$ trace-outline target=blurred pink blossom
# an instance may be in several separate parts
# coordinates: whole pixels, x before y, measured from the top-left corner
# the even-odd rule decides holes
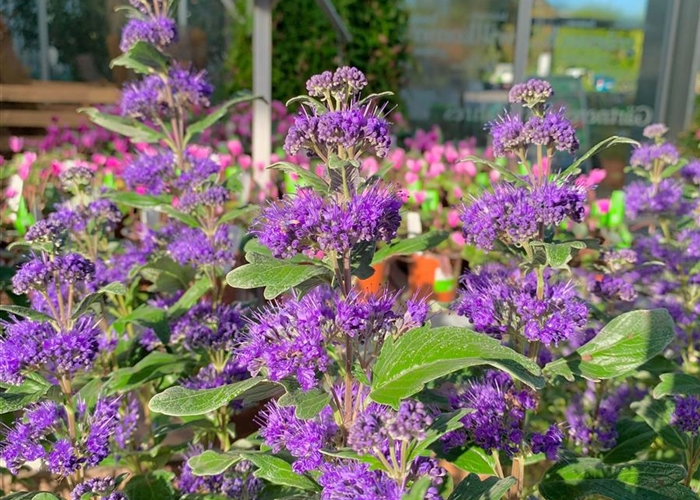
[[[426,192],[422,190],[421,190],[413,192],[413,196],[416,203],[416,204],[420,205],[425,201],[426,197]]]
[[[243,147],[240,141],[238,140],[229,140],[226,145],[229,152],[235,157],[240,155],[244,152]]]
[[[595,201],[595,202],[601,214],[606,214],[609,212],[610,208],[610,199],[599,199]]]
[[[451,234],[451,239],[458,245],[462,246],[466,243],[465,240],[461,231],[456,231]]]
[[[18,167],[18,174],[23,181],[30,175],[32,165],[34,164],[37,158],[37,154],[33,152],[26,152],[23,157]]]
[[[24,139],[20,137],[16,136],[11,136],[9,139],[9,144],[10,150],[14,153],[18,153],[22,150],[24,143]]]
[[[460,223],[459,212],[453,209],[448,212],[447,219],[448,225],[453,228],[454,228],[458,227]]]

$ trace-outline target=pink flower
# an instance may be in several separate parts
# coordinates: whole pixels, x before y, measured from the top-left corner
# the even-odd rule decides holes
[[[221,168],[224,169],[231,165],[233,162],[233,158],[231,155],[227,154],[216,155],[217,159],[218,157],[218,162]]]
[[[121,153],[126,153],[128,150],[128,142],[125,138],[118,137],[113,140],[114,149],[118,152]]]
[[[105,165],[107,159],[105,155],[98,153],[94,153],[91,157],[91,159],[95,164],[100,165]]]
[[[422,190],[418,190],[420,191],[415,191],[413,194],[414,199],[416,204],[420,205],[425,201],[426,197],[426,192]]]
[[[446,171],[444,163],[440,162],[437,162],[435,163],[430,164],[427,175],[431,178],[437,177],[441,174]]]
[[[208,158],[211,154],[211,149],[206,146],[194,145],[190,145],[187,150],[193,157],[199,159],[203,159]]]
[[[448,225],[453,228],[456,228],[460,223],[459,212],[453,209],[448,212],[447,219]]]
[[[362,170],[367,176],[371,176],[377,173],[379,169],[379,164],[376,158],[370,156],[366,158],[362,161]]]
[[[235,157],[241,155],[243,152],[243,147],[240,141],[238,140],[231,140],[227,142],[227,148],[230,153]]]
[[[146,188],[143,186],[137,186],[135,189],[136,193],[141,195],[145,195],[146,193]]]
[[[243,170],[246,170],[250,168],[252,163],[252,158],[248,155],[240,155],[238,159],[239,164]]]
[[[11,136],[9,139],[9,144],[10,150],[14,153],[18,153],[22,150],[24,143],[24,139],[20,137],[16,136]]]
[[[471,161],[462,162],[455,164],[455,171],[461,174],[465,174],[471,177],[475,176],[477,172],[477,168],[475,163]]]
[[[5,195],[7,198],[11,198],[15,197],[18,193],[17,191],[11,188],[7,188],[5,191]]]
[[[409,159],[406,161],[406,165],[409,171],[416,173],[420,172],[422,168],[422,163],[420,160],[414,159]]]
[[[60,175],[64,169],[64,167],[62,163],[56,160],[52,160],[50,165],[51,171],[52,174],[56,176]]]
[[[35,162],[37,158],[36,153],[32,152],[28,152],[23,155],[23,157],[18,168],[18,174],[23,181],[29,176],[32,166]]]
[[[595,202],[601,214],[606,214],[609,212],[610,208],[610,199],[599,199],[595,201]]]
[[[591,185],[597,185],[605,179],[607,175],[607,171],[604,169],[592,169],[588,175],[588,179]]]
[[[459,157],[459,154],[455,147],[451,144],[448,144],[445,148],[444,157],[445,155],[445,160],[450,163],[454,163]]]
[[[458,245],[462,246],[465,244],[465,240],[463,236],[461,231],[456,231],[451,234],[451,239]]]
[[[454,197],[459,198],[457,199],[462,198],[463,194],[463,193],[462,189],[458,186],[455,186],[453,189],[453,193]]]
[[[494,170],[492,169],[489,174],[489,179],[490,177],[491,182],[496,182],[498,181],[500,177],[500,173],[496,170]]]
[[[405,177],[407,184],[413,184],[413,183],[418,181],[420,177],[416,173],[409,171],[410,172],[406,172]]]

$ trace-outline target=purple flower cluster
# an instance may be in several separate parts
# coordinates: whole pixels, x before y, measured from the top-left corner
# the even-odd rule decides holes
[[[388,123],[384,119],[372,114],[367,107],[354,107],[346,109],[326,112],[320,115],[303,109],[297,116],[285,140],[284,149],[290,156],[294,156],[302,149],[312,155],[320,153],[327,158],[333,154],[337,154],[340,148],[353,152],[355,158],[363,151],[372,151],[379,157],[387,156],[391,142]]]
[[[528,389],[518,390],[508,374],[490,370],[480,379],[474,380],[467,386],[449,396],[449,402],[453,409],[467,409],[471,411],[462,418],[463,428],[449,433],[441,438],[446,449],[472,443],[486,450],[500,450],[512,456],[521,449],[524,438],[523,427],[527,410],[533,410],[536,406],[535,394]]]
[[[184,213],[195,213],[201,208],[215,209],[223,206],[229,200],[230,194],[228,190],[222,186],[213,186],[201,191],[190,191],[184,194],[180,199],[177,208]]]
[[[177,42],[178,37],[177,26],[174,20],[168,17],[162,16],[150,17],[143,19],[131,19],[122,30],[120,49],[124,53],[128,52],[131,48],[139,42],[144,42],[154,46],[161,51],[167,48],[171,44]]]
[[[185,454],[185,461],[181,471],[178,483],[179,490],[184,493],[197,494],[222,495],[226,498],[241,500],[258,500],[264,483],[253,475],[254,468],[250,462],[246,460],[239,461],[222,474],[206,476],[195,476],[187,462],[187,459],[201,454],[205,449],[200,445],[193,445]]]
[[[290,298],[279,306],[269,308],[256,314],[255,322],[249,326],[249,339],[239,348],[238,359],[254,375],[265,369],[270,380],[278,381],[288,376],[295,376],[304,390],[308,390],[317,385],[317,373],[325,372],[331,360],[325,349],[324,326],[334,318],[334,313],[328,302],[329,292],[321,288],[317,288],[300,299]]]
[[[128,500],[126,496],[123,493],[116,491],[116,484],[114,478],[110,477],[99,477],[97,478],[87,479],[87,480],[77,485],[71,492],[70,500],[82,500],[86,495],[91,494],[90,498],[97,496],[103,500]]]
[[[323,100],[327,100],[329,95],[336,98],[338,102],[344,101],[359,94],[363,88],[367,85],[367,80],[365,76],[361,71],[354,67],[345,66],[337,68],[334,73],[327,71],[313,76],[306,82],[306,86],[309,96],[321,98]]]
[[[698,186],[700,186],[700,160],[695,159],[688,162],[688,164],[683,167],[680,172],[681,177],[688,183]]]
[[[252,232],[262,244],[268,247],[276,258],[291,258],[300,252],[313,257],[318,251],[333,252],[343,256],[359,243],[372,243],[380,240],[389,243],[395,238],[401,221],[399,210],[403,203],[399,196],[388,188],[376,184],[356,194],[347,202],[339,202],[334,199],[326,199],[312,189],[300,189],[296,196],[285,198],[282,202],[269,205],[254,222]]]
[[[88,167],[78,166],[74,166],[62,172],[59,176],[59,180],[65,189],[81,189],[90,185],[95,176],[95,172]]]
[[[643,133],[644,137],[654,140],[659,140],[668,132],[668,128],[662,123],[655,123],[647,126],[643,129]]]
[[[578,148],[579,144],[575,129],[571,122],[565,117],[563,108],[556,111],[547,110],[542,116],[532,116],[524,123],[519,116],[507,113],[487,125],[491,135],[494,155],[498,157],[503,157],[509,154],[524,156],[529,144],[545,146],[551,155],[554,151],[566,151],[573,154]]]
[[[526,82],[513,85],[509,92],[509,103],[520,103],[531,108],[544,103],[554,94],[550,83],[546,81],[537,79],[531,79]]]
[[[50,217],[38,221],[30,227],[25,235],[25,241],[32,243],[51,243],[60,246],[67,230],[66,226],[55,217]]]
[[[215,365],[211,364],[204,366],[194,375],[183,382],[183,386],[188,388],[197,390],[215,388],[248,378],[249,374],[247,369],[239,364],[237,360],[229,359],[222,369],[218,369]]]
[[[396,483],[389,478],[386,474],[380,471],[371,471],[368,464],[356,461],[345,461],[334,464],[326,464],[318,481],[323,488],[321,495],[321,500],[400,500],[403,493]]]
[[[635,148],[632,153],[630,160],[630,165],[646,169],[650,169],[657,161],[664,165],[673,165],[679,161],[679,152],[673,144],[669,143],[662,143],[660,144],[643,144]]]
[[[49,323],[40,323],[29,320],[4,324],[5,330],[0,340],[0,381],[19,386],[24,380],[24,373],[32,369],[48,372],[57,377],[65,375],[69,376],[81,370],[89,370],[97,357],[99,349],[98,339],[101,333],[91,317],[85,316],[76,321],[71,329],[56,331]]]
[[[557,344],[572,337],[586,325],[588,313],[586,305],[577,298],[576,290],[571,284],[555,282],[549,277],[545,277],[544,292],[542,300],[537,298],[537,282],[536,273],[532,272],[524,276],[517,270],[509,270],[499,265],[494,264],[485,266],[476,272],[466,273],[462,278],[463,288],[454,306],[457,312],[470,320],[476,330],[499,338],[505,334],[521,334],[530,342],[538,341],[545,345]]]
[[[161,194],[165,192],[167,188],[167,180],[173,175],[174,165],[174,159],[172,153],[163,151],[155,154],[149,154],[143,153],[136,157],[136,159],[126,167],[123,173],[123,177],[128,189],[144,192],[144,194],[155,195]]]
[[[630,403],[641,399],[644,395],[644,391],[634,386],[624,384],[611,391],[599,402],[597,414],[592,414],[595,406],[595,392],[589,382],[589,389],[584,395],[576,394],[572,396],[572,402],[566,410],[566,419],[569,425],[568,433],[573,442],[582,447],[583,454],[587,454],[594,450],[606,451],[614,447],[618,437],[616,426],[623,412],[628,408]]]
[[[86,283],[94,279],[96,265],[79,254],[72,253],[61,256],[56,256],[52,261],[45,256],[35,258],[21,266],[12,280],[14,292],[18,294],[24,294],[32,290],[43,290],[53,283],[77,285]]]
[[[84,405],[78,408],[77,416],[85,421],[79,426],[82,435],[80,441],[74,446],[69,439],[61,437],[67,434],[67,423],[64,409],[53,402],[46,402],[33,405],[26,410],[23,418],[18,420],[13,428],[9,429],[4,438],[5,443],[0,450],[0,457],[14,475],[24,463],[39,460],[44,461],[49,472],[63,476],[70,475],[80,468],[96,466],[109,454],[109,440],[116,426],[119,402],[117,399],[98,399],[94,412],[88,416]]]
[[[260,435],[275,454],[285,449],[296,459],[292,466],[293,470],[298,473],[304,473],[320,467],[323,462],[323,456],[320,450],[327,446],[339,430],[333,418],[333,412],[329,406],[325,407],[316,417],[308,420],[301,420],[296,417],[294,407],[281,407],[275,401],[267,405],[264,415],[264,422],[260,430]]]
[[[191,308],[171,325],[171,342],[180,342],[188,351],[205,351],[222,350],[229,352],[240,343],[245,326],[241,308],[238,304],[221,304],[215,307],[209,302],[200,302]]]
[[[637,298],[637,292],[633,284],[624,276],[618,276],[610,274],[605,274],[598,278],[592,277],[589,287],[589,291],[605,302],[615,301],[632,302]]]
[[[232,225],[220,225],[212,236],[207,236],[203,229],[179,226],[173,235],[171,241],[167,246],[168,253],[178,264],[196,267],[204,265],[216,265],[223,266],[232,265],[235,260],[234,251],[235,247],[234,242],[238,234],[238,228]]]
[[[353,450],[365,454],[383,454],[388,456],[389,448],[394,445],[394,441],[408,441],[425,439],[426,431],[433,422],[433,417],[422,403],[410,400],[401,401],[398,412],[388,407],[374,403],[369,403],[353,422],[348,435],[348,443]]]
[[[139,401],[135,394],[131,393],[126,399],[126,403],[123,409],[118,415],[118,424],[114,429],[114,440],[119,449],[125,450],[134,437],[137,430],[140,417],[140,406]]]
[[[530,439],[532,451],[534,453],[544,453],[548,459],[553,461],[557,459],[559,450],[561,448],[565,435],[558,426],[553,424],[548,429],[545,433],[534,433]]]
[[[679,218],[689,215],[697,204],[683,198],[683,184],[673,179],[665,179],[657,185],[650,184],[640,181],[632,182],[625,187],[626,213],[630,219],[635,219],[641,216],[651,216],[673,218]]]
[[[195,72],[189,69],[175,67],[170,69],[166,79],[158,75],[150,75],[139,81],[126,85],[122,93],[121,106],[121,112],[123,116],[142,119],[153,120],[174,115],[176,109],[187,110],[194,110],[206,108],[210,105],[210,98],[213,92],[213,88],[206,80],[207,76],[205,71]]]
[[[585,192],[580,186],[562,185],[548,183],[532,188],[501,183],[495,186],[493,193],[485,193],[471,204],[462,206],[460,217],[463,223],[463,234],[467,242],[485,250],[491,250],[497,240],[510,244],[519,245],[538,239],[540,225],[548,226],[561,224],[567,217],[576,222],[582,222],[584,215]]]
[[[675,408],[671,418],[671,424],[683,432],[687,432],[697,436],[700,431],[700,399],[696,396],[678,396],[675,400]]]

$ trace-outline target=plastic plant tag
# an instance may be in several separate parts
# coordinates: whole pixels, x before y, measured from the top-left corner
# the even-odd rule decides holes
[[[609,227],[615,227],[620,225],[624,222],[625,212],[625,196],[623,191],[617,190],[612,193],[610,200],[610,208],[608,217]]]
[[[419,213],[415,211],[411,211],[406,214],[406,218],[407,230],[409,237],[420,235],[422,232],[422,224]]]
[[[103,186],[110,189],[114,189],[116,184],[115,183],[115,178],[113,172],[107,172],[103,177]]]
[[[25,198],[23,196],[20,200],[19,206],[17,212],[17,216],[14,224],[20,236],[24,236],[24,235],[29,227],[34,224],[35,220],[32,214],[28,211]]]

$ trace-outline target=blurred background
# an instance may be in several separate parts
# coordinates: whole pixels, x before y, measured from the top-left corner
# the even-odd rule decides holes
[[[302,92],[306,77],[339,64],[356,65],[368,75],[371,90],[400,89],[393,103],[405,121],[404,133],[437,124],[447,140],[474,137],[485,143],[484,123],[497,117],[507,104],[507,90],[513,83],[534,75],[552,80],[558,101],[572,113],[580,132],[583,149],[611,134],[640,138],[643,127],[658,120],[668,123],[672,137],[697,154],[700,113],[700,0],[335,0],[331,1],[352,39],[345,42],[319,0],[278,0],[272,2],[272,98],[283,101]],[[119,33],[127,17],[117,8],[128,0],[0,0],[0,84],[19,84],[39,80],[95,83],[101,85],[118,85],[132,78],[122,67],[110,69],[109,61],[119,54]],[[174,55],[210,72],[216,84],[218,99],[252,86],[254,10],[256,0],[175,0],[182,34]],[[612,148],[596,158],[596,165],[608,170],[607,183],[620,184],[629,150]]]

